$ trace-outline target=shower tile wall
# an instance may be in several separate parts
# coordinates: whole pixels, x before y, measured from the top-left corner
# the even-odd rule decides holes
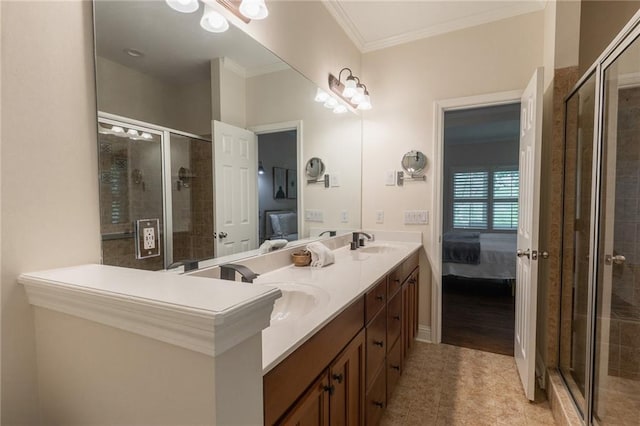
[[[213,197],[212,158],[212,147],[211,143],[199,140],[185,138],[186,143],[175,144],[177,138],[172,134],[172,163],[173,175],[173,224],[174,228],[173,241],[173,262],[189,259],[205,259],[214,257]],[[179,192],[177,188],[177,174],[175,170],[182,166],[189,167],[194,176],[191,180],[189,188],[182,188]],[[188,158],[178,167],[173,158],[180,158],[174,155],[173,146],[178,146]]]
[[[640,193],[640,120],[640,88],[623,89],[619,91],[616,169],[616,197],[614,239],[616,243],[616,251],[626,256],[625,264],[613,266],[613,283],[611,309],[609,360],[609,375],[636,380],[640,380],[640,219],[638,212]]]

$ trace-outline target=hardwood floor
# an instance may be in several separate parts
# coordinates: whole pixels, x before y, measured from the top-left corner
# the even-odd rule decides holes
[[[442,335],[443,343],[506,355],[513,355],[514,335],[514,300],[510,286],[503,281],[469,279],[457,277],[447,276],[443,278]]]

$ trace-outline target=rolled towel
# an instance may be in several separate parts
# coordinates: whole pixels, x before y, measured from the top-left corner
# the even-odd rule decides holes
[[[288,242],[286,239],[276,239],[274,240],[266,240],[259,248],[259,254],[263,254],[282,248],[286,246]]]
[[[309,266],[320,268],[334,263],[335,259],[333,252],[320,242],[314,242],[307,245],[306,249],[311,253],[311,265]]]

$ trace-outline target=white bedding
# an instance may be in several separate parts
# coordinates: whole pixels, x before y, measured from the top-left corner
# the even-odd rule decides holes
[[[442,275],[452,275],[469,278],[494,279],[515,279],[516,273],[516,258],[517,234],[480,234],[480,262],[478,265],[443,262]]]

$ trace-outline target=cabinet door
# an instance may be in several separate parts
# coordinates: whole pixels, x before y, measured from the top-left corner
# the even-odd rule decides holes
[[[373,383],[366,395],[366,422],[367,426],[375,426],[379,424],[386,406],[386,370],[382,368],[374,379]]]
[[[332,426],[355,426],[364,424],[365,371],[365,332],[363,329],[345,349],[332,364],[329,369],[329,376],[332,393],[330,397],[330,422]]]
[[[290,426],[327,426],[330,424],[329,419],[329,399],[330,387],[328,375],[325,371],[310,388],[291,409],[289,413],[284,418],[280,424]]]

